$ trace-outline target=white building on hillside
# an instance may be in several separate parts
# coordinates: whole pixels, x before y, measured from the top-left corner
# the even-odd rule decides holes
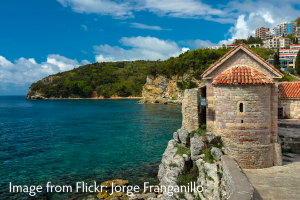
[[[295,63],[297,56],[298,53],[300,49],[300,45],[290,45],[290,48],[288,49],[280,49],[279,52],[279,63],[282,68],[286,68],[290,66],[290,67],[295,68]],[[268,59],[267,61],[271,64],[273,65],[274,59]]]
[[[291,44],[291,40],[288,38],[280,37],[276,37],[278,38],[275,38],[267,40],[266,41],[264,45],[267,48],[273,48],[278,49],[283,48],[287,46],[290,46]]]
[[[290,48],[293,49],[300,49],[300,44],[296,45],[291,45]]]
[[[288,34],[296,32],[297,24],[297,22],[283,22],[285,23],[280,23],[276,25],[273,29],[275,36],[275,37],[282,36],[287,36]]]

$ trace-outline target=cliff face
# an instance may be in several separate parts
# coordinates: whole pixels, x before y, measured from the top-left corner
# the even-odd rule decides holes
[[[29,91],[27,93],[25,98],[29,100],[34,100],[45,99],[49,99],[45,97],[37,91],[32,91],[29,87]],[[52,83],[54,79],[61,77],[59,76],[51,76],[47,77],[41,80],[41,82],[45,85],[51,84]]]
[[[173,99],[182,100],[183,98],[183,91],[178,85],[178,83],[190,82],[194,82],[198,87],[201,83],[201,81],[196,79],[192,77],[190,73],[186,73],[188,74],[185,74],[181,77],[174,76],[170,79],[167,78],[161,75],[154,76],[152,75],[148,75],[146,81],[145,85],[143,87],[142,95],[143,99]]]

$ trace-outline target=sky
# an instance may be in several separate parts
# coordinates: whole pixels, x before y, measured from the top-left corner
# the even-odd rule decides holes
[[[255,36],[255,29],[263,26],[273,28],[275,24],[294,20],[300,16],[300,0],[294,0],[235,0],[231,1],[223,0],[214,1],[209,0],[107,0],[10,0],[0,2],[0,95],[25,95],[32,83],[57,72],[66,71],[90,63],[108,61],[148,60],[165,60],[172,56],[176,56],[188,50],[215,45],[228,44],[232,43],[235,39],[246,38],[251,35]]]

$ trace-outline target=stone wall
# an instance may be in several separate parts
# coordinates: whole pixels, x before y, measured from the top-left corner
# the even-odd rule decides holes
[[[282,107],[283,109],[283,116],[284,118],[295,119],[299,119],[300,117],[300,99],[279,99],[279,108]]]
[[[199,128],[200,124],[200,119],[199,115],[200,109],[200,101],[199,90],[197,89],[186,89],[184,93],[184,98],[182,102],[182,129],[188,130],[190,132],[194,130]]]
[[[273,166],[273,146],[271,142],[271,86],[246,85],[242,86],[214,86],[214,108],[215,112],[214,133],[222,136],[224,144],[231,156],[235,158],[242,168],[264,168]],[[239,107],[240,102],[244,105],[243,112],[240,112]]]
[[[278,130],[279,142],[283,145],[281,146],[287,150],[290,149],[294,152],[296,153],[300,153],[300,133],[299,128],[289,128],[279,127]]]
[[[222,155],[223,178],[224,183],[226,192],[229,192],[228,196],[229,196],[228,200],[252,200],[253,198],[254,189],[246,175],[244,174],[242,170],[235,161],[235,160],[231,158],[228,156],[224,155],[223,157]]]
[[[207,115],[207,130],[212,132],[217,135],[221,136],[225,146],[228,149],[229,155],[236,159],[240,166],[244,168],[263,168],[270,167],[274,165],[282,165],[281,152],[278,148],[277,137],[277,106],[276,95],[277,87],[269,85],[254,85],[232,86],[213,86],[207,82],[207,100],[208,104],[206,109]],[[182,109],[183,119],[182,128],[191,131],[200,127],[200,105],[199,89],[185,90],[185,93]],[[244,113],[239,113],[239,103],[243,102],[244,108]]]

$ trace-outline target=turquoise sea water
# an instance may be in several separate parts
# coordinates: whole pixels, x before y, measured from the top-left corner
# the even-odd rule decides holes
[[[142,185],[144,181],[157,183],[157,177],[158,165],[168,142],[172,137],[173,132],[181,127],[181,107],[176,105],[164,105],[136,104],[136,100],[69,100],[29,101],[23,96],[0,96],[0,199],[28,199],[29,195],[21,193],[9,193],[9,181],[14,185],[45,185],[49,181],[54,185],[73,185],[80,181],[90,182],[95,180],[100,183],[107,180],[119,178],[128,179],[132,185],[138,184]],[[32,199],[63,199],[69,197],[71,193],[48,193],[44,192]]]

